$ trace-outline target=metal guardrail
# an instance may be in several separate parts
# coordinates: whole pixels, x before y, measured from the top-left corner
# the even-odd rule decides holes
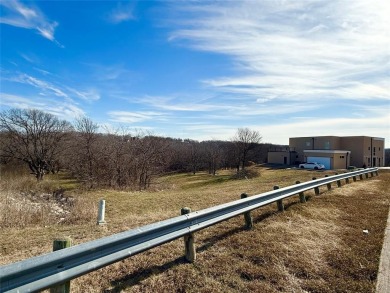
[[[151,224],[110,236],[18,262],[0,267],[0,292],[30,292],[45,289],[72,279],[131,256],[197,231],[255,209],[281,200],[311,189],[334,182],[365,174],[377,175],[378,168],[369,168],[318,179],[286,187],[223,204]]]

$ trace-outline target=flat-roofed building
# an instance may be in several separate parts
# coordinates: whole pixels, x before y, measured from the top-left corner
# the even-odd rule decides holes
[[[270,151],[268,155],[268,163],[282,164],[282,158],[284,164],[292,165],[304,162],[315,162],[324,164],[327,169],[344,169],[350,166],[361,167],[373,167],[384,166],[385,150],[385,138],[362,136],[347,136],[343,137],[333,136],[315,136],[311,137],[294,137],[289,139],[289,147],[282,152],[278,152]]]

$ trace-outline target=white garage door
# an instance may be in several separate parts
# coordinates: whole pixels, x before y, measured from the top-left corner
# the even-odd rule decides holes
[[[324,165],[325,167],[325,169],[330,169],[330,158],[326,157],[307,157],[307,162],[316,162]]]

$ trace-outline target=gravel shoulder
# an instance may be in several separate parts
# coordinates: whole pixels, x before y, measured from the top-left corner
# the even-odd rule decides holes
[[[385,236],[381,254],[381,256],[378,273],[378,278],[376,288],[376,293],[386,293],[390,292],[390,210],[389,208],[389,213],[386,230],[385,231]]]

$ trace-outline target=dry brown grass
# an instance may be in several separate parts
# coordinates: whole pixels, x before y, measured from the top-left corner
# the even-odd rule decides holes
[[[46,226],[61,223],[73,224],[91,221],[91,219],[96,220],[97,210],[97,203],[90,200],[90,197],[83,197],[81,192],[74,188],[78,186],[73,179],[67,178],[65,174],[46,175],[44,180],[39,182],[30,174],[21,170],[14,172],[8,170],[5,172],[1,172],[0,191],[0,228],[21,228],[37,226]]]
[[[314,192],[306,192],[310,200],[305,204],[299,204],[297,197],[286,201],[287,210],[283,213],[278,213],[274,204],[252,212],[255,224],[253,229],[248,231],[243,228],[244,221],[242,217],[237,217],[196,233],[197,260],[193,265],[183,261],[183,240],[177,240],[102,269],[72,281],[74,292],[373,292],[389,204],[390,173],[381,172],[380,176],[357,182],[326,192],[326,187],[321,188],[321,196],[314,196]],[[270,190],[275,185],[286,186],[292,184],[297,180],[308,181],[314,176],[321,177],[327,173],[298,170],[271,170],[261,169],[261,177],[245,180],[229,180],[229,171],[213,177],[206,174],[189,175],[180,174],[162,178],[158,192],[123,192],[103,191],[87,193],[83,196],[96,203],[101,197],[106,199],[106,219],[109,224],[105,227],[97,227],[94,223],[82,221],[72,225],[54,225],[47,227],[38,226],[22,229],[3,229],[0,244],[3,264],[50,251],[52,239],[59,236],[71,236],[76,244],[159,220],[178,215],[181,207],[188,206],[195,210],[238,199],[241,193],[255,194]],[[33,236],[34,241],[26,241],[26,233]],[[364,234],[362,229],[368,229],[370,234]]]

